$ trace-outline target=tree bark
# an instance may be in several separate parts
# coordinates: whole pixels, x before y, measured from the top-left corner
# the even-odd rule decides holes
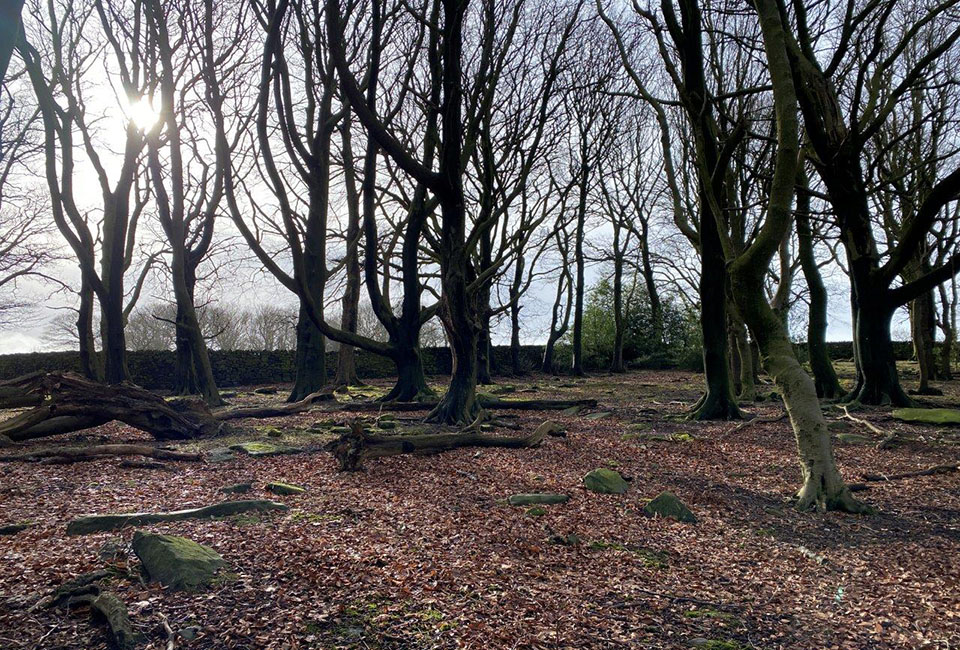
[[[361,469],[363,461],[370,458],[416,453],[436,453],[464,447],[486,447],[527,448],[537,446],[553,431],[557,428],[556,424],[548,421],[539,426],[535,431],[525,437],[508,437],[482,433],[472,430],[451,434],[387,435],[368,434],[364,432],[361,423],[354,421],[350,427],[350,432],[343,435],[338,439],[327,444],[327,448],[338,461],[340,471],[355,471]]]
[[[802,270],[808,289],[810,302],[807,329],[808,354],[818,397],[829,399],[839,398],[842,394],[842,390],[826,346],[826,340],[828,295],[816,261],[813,236],[809,215],[810,203],[810,196],[805,190],[807,183],[806,174],[801,170],[798,174],[799,184],[801,188],[797,196],[796,225],[798,240],[798,253]]]
[[[308,314],[305,306],[301,303],[297,326],[297,346],[295,356],[295,380],[293,388],[287,399],[288,402],[297,402],[309,395],[319,391],[326,386],[326,365],[325,338]]]
[[[204,403],[190,399],[167,400],[132,384],[103,385],[70,373],[50,373],[43,375],[30,375],[4,382],[4,386],[20,389],[26,394],[43,396],[43,401],[32,409],[1,422],[0,433],[15,441],[20,441],[75,431],[117,420],[151,434],[158,440],[183,440],[216,435],[227,428],[212,416]]]

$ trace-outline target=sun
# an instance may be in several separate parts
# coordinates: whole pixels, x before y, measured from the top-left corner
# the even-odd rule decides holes
[[[124,111],[125,115],[141,130],[149,130],[160,120],[160,111],[154,107],[150,98],[145,96],[138,98],[130,98],[128,101]]]

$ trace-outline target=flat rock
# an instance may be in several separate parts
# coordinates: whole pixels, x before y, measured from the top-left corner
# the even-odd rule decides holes
[[[280,455],[296,454],[303,451],[299,448],[274,444],[267,442],[259,442],[250,441],[231,445],[229,449],[247,454],[256,457],[264,457]]]
[[[583,481],[586,489],[599,493],[610,494],[622,494],[626,492],[629,486],[619,472],[608,468],[599,468],[591,471],[584,476]]]
[[[225,486],[220,489],[221,492],[230,494],[231,493],[245,493],[249,492],[252,488],[252,483],[248,482],[243,483],[239,483],[232,485]]]
[[[30,522],[23,522],[21,523],[17,523],[0,526],[0,535],[14,535],[23,531],[33,526],[34,524]]]
[[[516,506],[520,506],[540,504],[559,504],[566,503],[570,499],[569,495],[552,493],[523,493],[511,495],[507,500],[510,505]]]
[[[281,482],[273,482],[266,486],[267,490],[278,495],[290,495],[301,494],[307,491],[305,488],[298,486]]]
[[[208,463],[219,463],[228,462],[235,459],[235,454],[228,447],[221,447],[212,449],[207,453],[205,458]]]
[[[261,395],[272,395],[278,393],[278,389],[275,387],[261,387],[254,389],[253,393]]]
[[[649,502],[644,508],[644,512],[651,516],[659,516],[674,519],[681,522],[690,523],[695,523],[697,519],[690,509],[672,493],[665,491]]]
[[[922,408],[900,408],[892,411],[892,417],[905,422],[938,425],[960,425],[960,410],[944,408],[934,408],[930,409]]]
[[[149,579],[176,590],[195,590],[210,583],[217,571],[226,564],[220,555],[210,548],[183,537],[137,532],[133,536],[133,551],[140,560]]]

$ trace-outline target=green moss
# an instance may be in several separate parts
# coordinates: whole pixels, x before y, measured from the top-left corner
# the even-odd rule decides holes
[[[305,493],[306,489],[302,487],[281,482],[272,482],[266,486],[269,491],[275,494],[282,495],[295,495]]]
[[[711,609],[694,609],[683,613],[685,617],[693,619],[714,619],[726,621],[735,621],[736,617],[728,613]]]
[[[667,561],[668,559],[665,553],[642,547],[631,545],[625,545],[618,543],[601,540],[594,540],[586,547],[590,550],[598,551],[611,550],[630,553],[641,559],[643,566],[648,568],[665,569],[668,565]]]
[[[525,513],[526,515],[536,517],[542,516],[547,514],[547,510],[539,506],[535,506],[528,509]]]
[[[939,425],[960,425],[960,410],[944,408],[934,408],[930,409],[922,408],[902,408],[893,410],[892,416],[896,419],[907,422],[913,423]]]

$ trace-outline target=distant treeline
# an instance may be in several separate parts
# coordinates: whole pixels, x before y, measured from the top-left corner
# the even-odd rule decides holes
[[[211,360],[218,385],[235,386],[293,382],[295,373],[294,350],[259,351],[247,350],[228,350],[224,351],[211,351]],[[79,353],[75,351],[43,352],[0,355],[0,379],[7,379],[36,371],[80,371]],[[174,382],[175,352],[165,351],[133,351],[128,353],[128,364],[132,381],[149,389],[161,390],[170,389]],[[394,377],[395,367],[388,359],[364,352],[357,351],[358,376],[367,379]],[[426,375],[448,375],[451,370],[451,354],[447,347],[423,348],[423,359]],[[544,347],[537,345],[521,346],[521,358],[525,368],[531,370],[539,367]],[[510,365],[510,346],[494,346],[494,372],[508,372]],[[831,342],[827,344],[831,357],[836,360],[852,359],[852,342]],[[913,356],[910,342],[893,342],[897,360],[908,360]],[[568,367],[570,360],[569,346],[561,346],[557,348],[558,368]],[[635,367],[666,367],[662,360],[641,360],[631,363]],[[329,352],[327,366],[331,379],[336,367],[335,352]],[[805,343],[797,344],[797,351],[801,358],[805,357]],[[593,367],[594,371],[607,369]]]

